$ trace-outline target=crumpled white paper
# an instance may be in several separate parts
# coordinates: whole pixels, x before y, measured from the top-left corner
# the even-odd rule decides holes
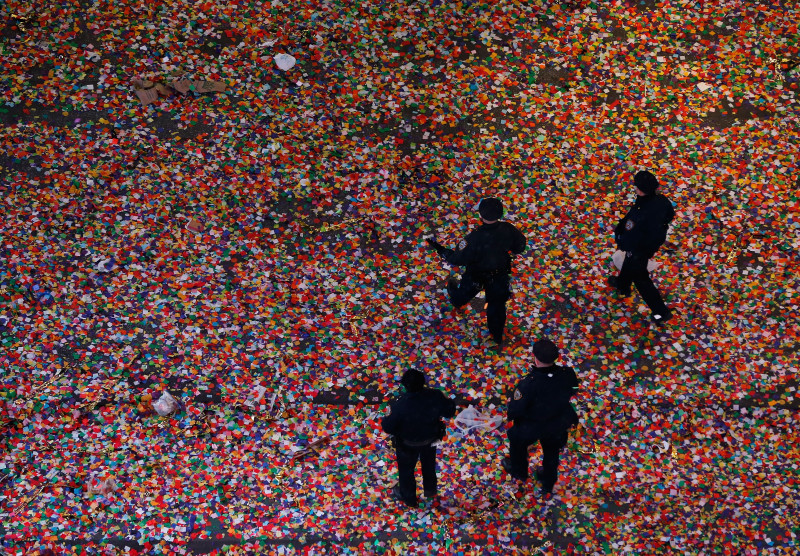
[[[281,70],[286,71],[292,68],[296,63],[296,59],[292,56],[288,54],[281,53],[274,56],[274,59],[277,65]]]

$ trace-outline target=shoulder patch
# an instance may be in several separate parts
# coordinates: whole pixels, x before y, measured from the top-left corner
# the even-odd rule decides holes
[[[520,400],[522,397],[522,393],[518,390],[520,389],[515,389],[513,396],[514,400]]]
[[[632,230],[635,224],[633,220],[628,219],[625,224],[625,229],[628,231]]]
[[[467,244],[466,240],[461,240],[458,245],[458,250],[462,250],[466,248]]]

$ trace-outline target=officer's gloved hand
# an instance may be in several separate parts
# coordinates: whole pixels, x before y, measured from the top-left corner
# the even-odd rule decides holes
[[[427,238],[426,241],[431,247],[433,249],[438,253],[436,254],[442,255],[445,251],[445,247],[440,244],[439,242],[434,239]]]

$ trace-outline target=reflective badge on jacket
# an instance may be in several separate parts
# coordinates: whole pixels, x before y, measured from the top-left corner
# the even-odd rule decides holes
[[[632,229],[633,229],[635,223],[631,220],[627,220],[625,224],[625,228],[628,232],[629,231]]]
[[[514,400],[519,400],[523,397],[522,396],[521,392],[517,389],[515,389],[513,396]]]

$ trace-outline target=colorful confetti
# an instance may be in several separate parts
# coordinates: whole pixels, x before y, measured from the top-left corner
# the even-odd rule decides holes
[[[800,348],[800,167],[798,3],[725,0],[390,2],[211,0],[139,3],[128,0],[5,1],[0,7],[0,431],[0,553],[9,554],[795,554],[800,534],[797,371]],[[562,456],[559,484],[549,500],[511,482],[498,464],[506,448],[505,428],[450,434],[439,450],[440,499],[410,510],[391,499],[395,456],[378,423],[405,367],[422,368],[432,383],[489,417],[502,417],[509,392],[532,363],[531,342],[545,335],[557,342],[582,381],[576,404],[582,421]],[[455,273],[425,247],[428,236],[453,246],[477,223],[476,206],[484,195],[503,198],[509,219],[529,237],[528,251],[516,260],[504,353],[486,351],[482,298],[456,313],[447,306],[445,283]],[[675,317],[664,330],[654,328],[639,296],[617,301],[604,281],[612,271],[612,228],[632,198],[632,175],[645,167],[657,175],[678,213],[653,275]]]

